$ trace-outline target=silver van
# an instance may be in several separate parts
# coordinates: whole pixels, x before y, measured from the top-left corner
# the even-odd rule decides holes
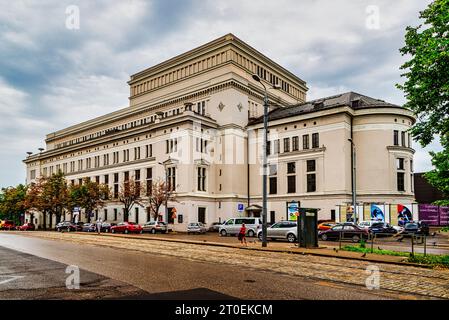
[[[233,235],[238,234],[243,223],[245,224],[246,230],[246,235],[250,237],[254,237],[262,226],[262,220],[257,217],[239,217],[237,218],[231,218],[226,221],[220,226],[219,231],[220,236]]]

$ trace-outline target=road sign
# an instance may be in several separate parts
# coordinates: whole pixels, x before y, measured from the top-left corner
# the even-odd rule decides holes
[[[244,204],[242,203],[238,203],[238,204],[237,208],[238,212],[243,212],[244,210]]]

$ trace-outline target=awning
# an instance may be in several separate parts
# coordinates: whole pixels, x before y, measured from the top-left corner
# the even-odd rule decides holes
[[[247,211],[254,211],[258,212],[262,211],[262,207],[260,205],[254,204],[249,206],[244,210]]]

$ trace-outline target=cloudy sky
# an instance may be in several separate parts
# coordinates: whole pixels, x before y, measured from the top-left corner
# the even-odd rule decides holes
[[[22,161],[27,151],[37,152],[38,147],[44,147],[45,134],[127,106],[129,75],[226,34],[230,32],[282,65],[306,81],[309,87],[308,100],[351,90],[398,104],[404,104],[404,97],[394,84],[401,81],[399,66],[405,61],[398,50],[402,45],[406,25],[418,25],[418,12],[426,7],[429,1],[419,0],[300,0],[255,1],[251,0],[170,0],[70,1],[58,0],[20,1],[0,0],[0,186],[17,184],[25,181],[25,170]],[[441,147],[436,142],[424,150],[415,144],[417,151],[415,155],[416,171],[425,171],[431,168],[428,150],[437,150]],[[73,4],[79,8],[79,29],[75,28],[70,15]]]

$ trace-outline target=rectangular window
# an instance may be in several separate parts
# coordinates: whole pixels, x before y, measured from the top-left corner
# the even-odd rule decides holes
[[[275,140],[273,142],[273,154],[278,154],[280,151],[280,143],[279,139]]]
[[[146,158],[152,157],[152,144],[148,144],[150,145],[146,145]]]
[[[284,151],[283,149],[284,153],[286,152],[290,152],[290,138],[284,138],[283,142],[284,144]]]
[[[200,191],[206,191],[206,168],[202,167],[198,167],[197,170],[197,190]]]
[[[396,146],[400,145],[399,144],[399,132],[398,130],[394,130],[393,143]]]
[[[313,133],[312,136],[312,148],[319,148],[319,134],[317,133]]]
[[[269,155],[271,154],[271,141],[267,141],[266,150],[267,148],[266,152],[268,156]]]
[[[103,157],[103,165],[105,166],[109,165],[109,154],[105,154]]]
[[[290,174],[296,173],[296,163],[294,162],[289,162],[291,163],[287,163],[287,173]]]
[[[114,209],[114,221],[115,221],[119,220],[117,219],[118,217],[118,211],[115,207]]]
[[[401,144],[404,148],[406,145],[405,132],[403,131],[401,131]]]
[[[288,188],[287,192],[290,193],[295,193],[296,191],[296,176],[294,175],[289,175],[288,177],[287,175]]]
[[[176,188],[176,167],[171,167],[167,169],[168,171],[168,187],[172,190],[174,191]]]
[[[404,172],[398,172],[397,175],[397,190],[400,191],[405,191],[404,174]]]
[[[404,170],[404,158],[397,158],[397,169],[400,170]]]
[[[200,207],[198,209],[198,222],[205,223],[206,223],[206,208]]]
[[[299,138],[298,136],[294,136],[292,139],[292,151],[296,151],[299,150]]]
[[[304,150],[309,149],[309,135],[307,134],[305,135],[303,135],[303,148]]]
[[[36,170],[31,170],[30,173],[30,179],[35,179],[36,177]]]
[[[109,183],[109,175],[104,175],[104,184],[108,185]]]
[[[134,160],[139,160],[140,158],[140,147],[135,147],[134,150]]]
[[[104,209],[104,221],[107,221],[108,219],[108,210],[106,209]]]
[[[277,194],[277,177],[270,177],[269,180],[269,194]]]
[[[314,160],[307,160],[307,172],[312,172],[316,171],[316,161]]]
[[[307,192],[315,192],[316,190],[316,174],[307,174]]]
[[[147,196],[151,195],[152,193],[152,168],[147,168],[146,177],[146,192]]]

